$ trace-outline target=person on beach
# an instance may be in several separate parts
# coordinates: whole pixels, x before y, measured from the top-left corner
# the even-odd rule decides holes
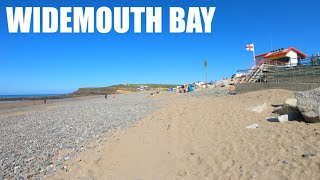
[[[107,99],[107,94],[105,94],[105,99]]]
[[[231,86],[230,84],[229,91],[229,95],[236,95],[235,89],[236,87],[233,83]]]
[[[315,63],[315,59],[314,54],[312,54],[311,61],[312,65],[316,64]]]

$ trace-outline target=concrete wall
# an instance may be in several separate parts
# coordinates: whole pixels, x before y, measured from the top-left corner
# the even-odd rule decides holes
[[[318,88],[320,87],[320,83],[313,84],[309,83],[302,84],[284,83],[249,83],[245,84],[240,84],[236,85],[236,93],[242,93],[260,90],[273,89],[282,89],[294,91],[305,91],[313,89]]]

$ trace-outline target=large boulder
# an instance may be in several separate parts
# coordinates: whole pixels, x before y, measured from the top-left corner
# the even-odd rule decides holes
[[[274,109],[273,113],[281,115],[290,114],[292,112],[300,112],[299,108],[297,106],[297,99],[293,98],[289,99],[287,99],[283,105],[279,106]]]
[[[284,106],[289,107],[287,108],[295,109],[297,106],[297,99],[293,98],[289,99],[287,99],[284,104]]]
[[[297,105],[303,116],[305,120],[305,122],[310,123],[315,123],[320,122],[319,114],[320,108],[320,88],[316,88],[318,89],[312,89],[314,90],[296,92],[295,95],[295,96],[297,100]]]

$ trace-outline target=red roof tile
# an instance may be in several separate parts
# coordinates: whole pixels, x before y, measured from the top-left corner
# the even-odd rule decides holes
[[[285,55],[291,51],[294,51],[295,52],[300,56],[304,58],[308,57],[307,56],[307,55],[297,49],[293,47],[291,47],[289,48],[279,52],[274,53],[268,52],[270,53],[266,53],[259,55],[255,56],[256,58],[259,57],[263,56],[266,59],[274,58],[283,56],[284,55]]]

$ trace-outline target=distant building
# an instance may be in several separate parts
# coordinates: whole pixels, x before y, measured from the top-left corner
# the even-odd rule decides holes
[[[293,47],[292,47],[285,49],[283,48],[269,52],[259,55],[255,56],[256,60],[256,64],[260,64],[258,63],[264,60],[275,61],[281,63],[295,66],[296,65],[297,65],[299,60],[307,58],[307,55],[304,53]]]
[[[148,86],[141,85],[136,89],[142,91],[143,91],[148,89]]]

